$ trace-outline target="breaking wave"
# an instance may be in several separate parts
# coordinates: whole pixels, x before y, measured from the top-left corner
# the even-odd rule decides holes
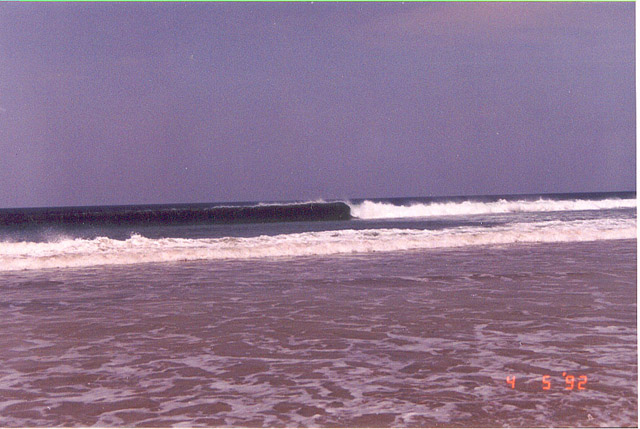
[[[351,215],[360,219],[379,219],[431,217],[469,215],[527,212],[547,212],[615,209],[636,207],[636,199],[580,200],[557,200],[541,199],[534,201],[519,200],[511,201],[502,199],[494,202],[480,202],[476,201],[419,203],[407,205],[395,205],[390,203],[366,201],[356,204],[350,203]]]
[[[313,232],[244,238],[234,237],[198,239],[174,238],[151,239],[135,234],[125,241],[101,237],[90,239],[61,239],[51,242],[0,242],[0,271],[53,268],[86,267],[85,266],[180,261],[314,256],[413,250],[488,245],[505,245],[515,243],[539,243],[585,241],[617,239],[632,239],[637,237],[636,219],[600,219],[565,222],[555,221],[532,223],[518,223],[489,228],[480,226],[454,228],[439,230],[395,229],[346,230]]]
[[[218,206],[208,207],[204,205],[158,206],[120,206],[68,207],[29,209],[12,209],[0,210],[0,225],[14,226],[19,225],[54,225],[58,224],[75,225],[97,224],[108,225],[180,224],[252,223],[306,221],[347,220],[351,219],[349,206],[343,202],[310,201],[308,202],[280,204],[276,203],[244,206]]]

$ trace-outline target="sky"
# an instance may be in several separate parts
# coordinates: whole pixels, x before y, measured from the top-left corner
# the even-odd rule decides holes
[[[0,7],[0,207],[304,200],[390,197],[615,191],[634,191],[636,185],[634,18],[634,3],[616,3],[33,3],[1,2]]]

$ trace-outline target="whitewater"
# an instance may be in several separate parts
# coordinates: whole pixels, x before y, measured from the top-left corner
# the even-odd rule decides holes
[[[505,227],[487,229],[483,227],[461,227],[442,230],[390,229],[352,230],[328,231],[253,237],[229,237],[213,239],[164,238],[152,239],[136,234],[125,240],[119,240],[102,237],[91,239],[62,239],[52,242],[4,242],[0,244],[0,271],[31,269],[80,267],[98,265],[126,264],[199,260],[236,259],[313,256],[397,251],[487,245],[503,245],[517,243],[537,243],[629,239],[636,238],[637,228],[635,219],[621,220],[595,220],[567,222],[557,221],[509,225]]]
[[[384,202],[365,201],[358,204],[350,204],[352,216],[362,219],[418,218],[423,217],[458,216],[485,214],[540,212],[581,211],[626,208],[636,208],[636,199],[573,200],[554,200],[541,198],[534,201],[521,200],[511,201],[503,199],[493,202],[476,201],[419,203],[407,205],[396,205]]]

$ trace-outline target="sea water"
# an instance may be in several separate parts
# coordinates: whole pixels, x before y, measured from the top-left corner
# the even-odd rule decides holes
[[[47,222],[14,224],[6,222],[0,229],[0,426],[177,426],[632,426],[637,424],[636,257],[636,194],[625,193],[360,200],[347,201],[352,219],[339,221],[260,222],[100,223]],[[209,209],[218,205],[191,205],[188,210]],[[167,210],[167,206],[127,210]]]

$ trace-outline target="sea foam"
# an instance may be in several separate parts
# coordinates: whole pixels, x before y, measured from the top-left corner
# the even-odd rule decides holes
[[[636,219],[596,219],[598,220],[554,221],[531,223],[515,223],[489,228],[480,226],[460,227],[438,230],[400,229],[379,229],[308,232],[270,236],[209,238],[198,239],[176,238],[152,239],[136,234],[125,240],[119,240],[103,237],[92,239],[61,239],[50,242],[0,242],[0,271],[53,268],[85,267],[85,266],[158,262],[314,256],[397,251],[491,245],[506,245],[516,243],[539,243],[627,239],[637,238]]]

